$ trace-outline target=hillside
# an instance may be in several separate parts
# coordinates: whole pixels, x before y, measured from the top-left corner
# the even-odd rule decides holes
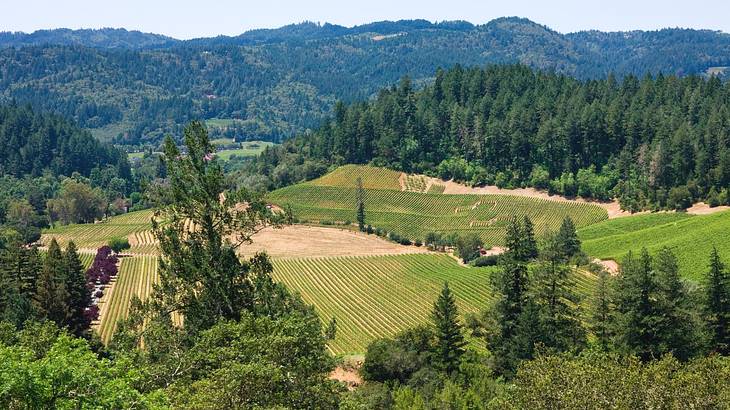
[[[730,243],[727,239],[730,228],[730,210],[714,214],[694,216],[681,213],[661,213],[640,215],[606,221],[580,229],[578,233],[583,243],[583,248],[589,255],[603,259],[621,260],[629,251],[639,252],[644,246],[653,254],[665,246],[669,247],[678,257],[681,274],[688,279],[699,280],[706,274],[710,252],[715,246],[724,260],[730,259]]]
[[[357,190],[354,186],[358,176],[363,181],[366,222],[375,228],[398,234],[412,240],[423,240],[429,232],[463,234],[474,233],[480,236],[488,246],[502,245],[507,223],[514,216],[530,216],[538,236],[557,229],[565,216],[569,216],[581,227],[607,219],[606,210],[592,204],[555,201],[505,195],[452,195],[425,192],[427,189],[420,178],[406,177],[397,172],[371,167],[344,166],[317,180],[280,189],[270,193],[267,197],[271,202],[282,207],[291,206],[295,216],[304,222],[324,224],[346,224],[356,220],[355,209]],[[407,185],[408,181],[421,189]],[[405,180],[402,186],[401,179]]]
[[[305,23],[272,30],[255,30],[238,36],[180,41],[122,30],[78,31],[55,30],[30,34],[3,34],[0,42],[7,45],[0,53],[0,96],[55,111],[96,130],[96,134],[122,142],[158,141],[166,130],[178,134],[180,125],[194,118],[234,118],[242,121],[239,134],[249,138],[277,140],[317,126],[338,100],[350,101],[372,97],[381,88],[408,74],[417,85],[432,81],[436,68],[456,65],[477,66],[493,63],[520,63],[581,78],[600,78],[612,71],[618,75],[651,73],[702,74],[712,67],[730,66],[730,36],[718,32],[670,29],[650,32],[633,32],[624,41],[625,33],[580,33],[565,35],[523,18],[501,18],[480,26],[462,22],[431,23],[424,21],[379,22],[351,28]]]

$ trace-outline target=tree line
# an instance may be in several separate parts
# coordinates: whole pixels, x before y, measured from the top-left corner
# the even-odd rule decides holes
[[[494,66],[483,68],[457,68],[438,70],[433,83],[417,91],[407,77],[397,85],[381,90],[373,100],[335,106],[334,115],[317,130],[267,150],[249,170],[249,174],[264,174],[269,188],[291,184],[315,176],[330,166],[352,163],[384,166],[408,172],[418,172],[475,185],[492,184],[505,188],[531,186],[562,195],[604,199],[618,198],[625,209],[684,209],[696,201],[704,200],[713,205],[729,204],[730,164],[730,86],[716,78],[657,76],[615,78],[581,81],[559,74],[539,72],[523,66]]]

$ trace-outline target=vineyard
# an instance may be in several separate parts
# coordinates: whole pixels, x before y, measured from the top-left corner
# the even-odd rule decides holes
[[[275,280],[283,282],[290,290],[300,293],[305,302],[314,305],[324,324],[334,317],[338,320],[336,337],[329,347],[336,354],[362,353],[369,342],[378,337],[390,336],[408,327],[427,322],[433,303],[446,280],[455,294],[461,315],[478,312],[494,300],[489,278],[498,268],[466,268],[458,265],[451,257],[441,254],[415,254],[392,256],[273,259]],[[100,303],[101,311],[98,331],[105,344],[112,338],[117,322],[127,316],[132,296],[136,295],[143,299],[151,293],[152,286],[158,279],[156,258],[147,255],[123,259],[118,277]],[[585,296],[592,292],[596,278],[582,271],[573,275],[578,292]]]
[[[699,281],[706,272],[710,253],[713,246],[717,247],[721,257],[730,263],[730,242],[727,237],[730,230],[730,210],[710,215],[694,216],[681,213],[662,213],[641,215],[610,220],[578,230],[583,244],[583,248],[589,255],[603,259],[613,259],[619,261],[630,251],[639,252],[642,246],[646,246],[650,252],[654,253],[667,245],[677,256],[681,273],[684,277]]]
[[[428,232],[456,233],[460,234],[472,232],[480,235],[487,245],[501,245],[507,224],[512,217],[530,216],[538,235],[557,229],[565,216],[571,217],[580,228],[607,219],[607,211],[597,206],[584,203],[569,203],[523,197],[496,195],[446,195],[375,189],[367,189],[365,193],[366,223],[378,228],[404,235],[412,240],[423,239]],[[300,184],[280,189],[269,194],[268,199],[279,206],[290,205],[297,217],[304,221],[324,223],[355,221],[356,189],[308,184]]]
[[[122,258],[119,272],[115,280],[105,293],[100,302],[100,322],[97,329],[102,340],[106,344],[110,342],[118,322],[127,316],[133,295],[135,295],[141,299],[145,298],[151,293],[153,284],[158,280],[157,267],[157,258],[148,256],[138,256],[130,258]]]
[[[355,188],[357,185],[357,179],[360,178],[365,189],[376,189],[401,190],[401,186],[399,180],[401,176],[401,172],[391,170],[384,168],[366,166],[350,165],[345,165],[336,169],[336,170],[306,184],[318,186],[328,186],[350,188]]]
[[[126,238],[139,236],[141,242],[135,243],[133,238],[129,240],[132,245],[131,253],[153,254],[155,247],[151,241],[150,220],[153,214],[149,209],[115,216],[94,224],[78,224],[61,226],[44,231],[41,241],[46,246],[52,238],[56,238],[60,245],[65,247],[69,241],[73,240],[78,247],[84,249],[94,249],[107,244],[110,239],[116,237]]]

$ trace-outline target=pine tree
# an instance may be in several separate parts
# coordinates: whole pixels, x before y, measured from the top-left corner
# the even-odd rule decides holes
[[[498,295],[498,299],[492,312],[497,325],[496,331],[488,340],[489,349],[494,353],[496,372],[510,377],[514,372],[520,359],[527,358],[523,354],[525,349],[517,345],[516,341],[519,336],[520,322],[524,317],[522,313],[526,300],[526,294],[528,286],[527,268],[524,263],[516,260],[508,252],[502,260],[500,272],[492,276],[492,285]]]
[[[679,359],[685,360],[696,354],[698,346],[696,342],[699,338],[696,331],[695,317],[692,313],[689,297],[680,277],[677,259],[669,248],[663,247],[655,258],[656,279],[658,286],[658,301],[662,323],[660,327],[661,334],[659,336],[669,352]]]
[[[566,258],[568,259],[580,253],[581,249],[581,244],[576,232],[576,228],[572,219],[566,216],[563,221],[559,230],[557,237]]]
[[[64,257],[65,265],[64,280],[64,284],[68,294],[68,304],[71,316],[68,322],[71,332],[79,336],[89,329],[90,323],[84,314],[85,309],[91,304],[91,295],[88,287],[85,273],[75,245],[72,240],[68,245]]]
[[[525,262],[529,259],[527,254],[528,252],[525,248],[525,244],[523,228],[517,218],[518,217],[513,217],[510,221],[507,227],[505,239],[505,244],[507,248],[507,256],[514,260],[520,262]]]
[[[592,301],[590,321],[590,327],[595,336],[600,347],[607,352],[612,335],[610,326],[611,320],[611,304],[609,284],[610,276],[605,270],[601,270],[598,275],[598,279],[594,296]]]
[[[54,238],[49,246],[43,263],[43,267],[37,281],[34,301],[39,314],[43,317],[54,322],[59,326],[64,326],[67,322],[70,316],[69,307],[67,303],[68,295],[63,281],[65,270],[65,262],[60,247]]]
[[[359,176],[357,179],[356,200],[356,214],[359,230],[364,233],[365,230],[365,213],[364,192],[362,180]]]
[[[707,324],[709,328],[710,340],[712,350],[721,354],[726,355],[730,354],[730,278],[719,256],[717,249],[714,246],[710,258],[709,269],[706,282],[706,295],[705,310]]]
[[[621,264],[621,273],[617,281],[617,286],[614,298],[616,304],[614,329],[615,337],[615,345],[626,354],[634,354],[644,361],[660,357],[663,353],[661,335],[662,319],[657,300],[657,286],[651,258],[645,247],[637,260],[630,252]]]
[[[522,231],[522,237],[525,255],[529,259],[533,259],[538,257],[538,249],[537,242],[535,238],[534,230],[534,226],[530,218],[525,215],[524,217]]]
[[[435,348],[434,355],[436,366],[447,373],[451,373],[458,369],[461,357],[463,354],[466,343],[461,332],[462,326],[459,321],[458,316],[458,311],[454,297],[449,288],[446,282],[434,306],[431,317],[436,330],[437,341]]]
[[[580,299],[574,290],[574,284],[570,277],[570,268],[564,264],[561,246],[555,236],[550,236],[546,241],[542,259],[535,270],[533,276],[530,294],[539,310],[542,331],[540,339],[546,347],[559,351],[566,351],[582,347],[585,343],[585,333],[582,326],[579,305]]]

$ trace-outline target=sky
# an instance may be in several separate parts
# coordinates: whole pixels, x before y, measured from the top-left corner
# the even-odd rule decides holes
[[[719,30],[730,33],[730,0],[662,0],[615,0],[607,1],[575,0],[533,1],[511,0],[427,0],[411,1],[383,0],[338,1],[330,0],[196,0],[4,0],[0,8],[0,31],[18,31],[31,32],[38,29],[59,28],[86,28],[119,27],[163,34],[181,39],[221,35],[235,35],[254,28],[273,28],[304,21],[325,22],[349,26],[376,21],[420,18],[432,21],[465,20],[479,25],[497,17],[512,16],[525,17],[563,33],[592,29],[607,31],[644,30],[671,27],[698,28]]]

